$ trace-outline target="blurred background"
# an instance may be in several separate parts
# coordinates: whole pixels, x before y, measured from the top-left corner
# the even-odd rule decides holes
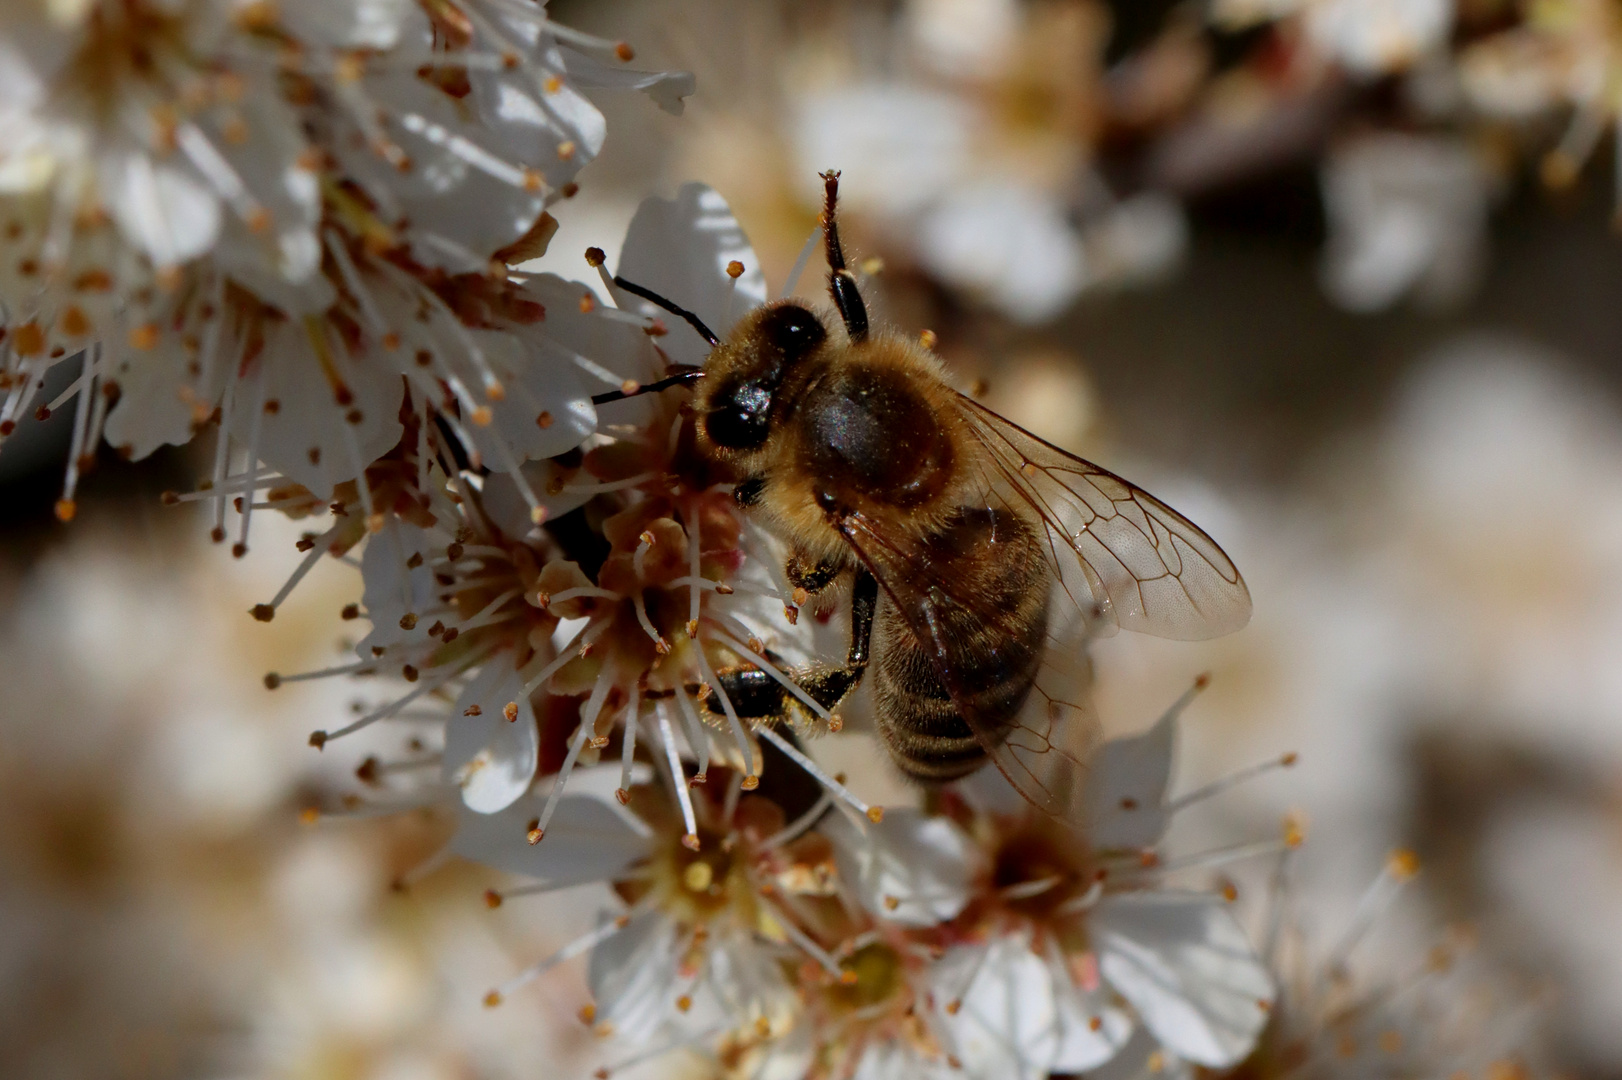
[[[1214,682],[1186,713],[1177,774],[1183,790],[1293,750],[1300,764],[1227,791],[1181,823],[1173,844],[1190,852],[1277,833],[1288,811],[1309,823],[1294,883],[1307,928],[1333,939],[1394,847],[1413,848],[1425,867],[1358,954],[1373,976],[1451,928],[1469,927],[1484,978],[1506,988],[1514,1024],[1551,1074],[1622,1077],[1622,256],[1606,85],[1618,32],[1609,4],[1459,0],[894,0],[553,0],[559,21],[636,44],[641,65],[691,68],[700,86],[681,119],[608,98],[609,135],[540,266],[584,280],[588,244],[614,251],[640,198],[702,179],[730,200],[778,292],[816,220],[819,168],[844,170],[844,234],[880,316],[911,335],[930,329],[952,374],[1009,417],[1152,490],[1208,529],[1246,573],[1257,613],[1245,632],[1200,646],[1122,635],[1097,645],[1100,710],[1113,733],[1146,726],[1203,670]],[[268,625],[246,616],[295,565],[296,523],[257,522],[258,557],[235,563],[188,510],[159,506],[159,491],[194,487],[206,446],[126,465],[105,452],[68,527],[52,517],[69,430],[54,420],[7,444],[0,473],[0,1076],[387,1078],[585,1075],[592,1062],[579,971],[564,968],[500,1010],[481,1009],[482,992],[587,924],[596,896],[539,922],[517,902],[488,911],[480,872],[461,866],[405,881],[444,839],[444,825],[413,816],[306,825],[299,812],[355,788],[353,758],[308,749],[304,736],[348,708],[353,689],[333,679],[264,692],[262,674],[326,666],[339,653],[338,608],[359,594],[355,570],[328,560]],[[874,749],[855,731],[816,746],[875,802],[910,798],[892,777],[854,766]],[[1267,864],[1227,868],[1264,919]]]

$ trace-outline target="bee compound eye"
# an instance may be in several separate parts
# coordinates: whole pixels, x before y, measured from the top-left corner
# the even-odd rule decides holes
[[[826,338],[826,331],[815,315],[807,309],[794,304],[785,304],[770,311],[765,318],[761,328],[772,343],[780,349],[786,358],[797,358],[806,355]]]
[[[744,383],[724,388],[712,398],[711,409],[705,418],[705,429],[711,440],[720,446],[732,449],[747,449],[757,447],[764,443],[769,433],[770,392],[758,384]]]

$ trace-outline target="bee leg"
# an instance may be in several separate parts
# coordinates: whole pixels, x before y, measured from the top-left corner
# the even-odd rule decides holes
[[[877,580],[864,568],[857,571],[852,593],[852,638],[844,666],[813,669],[787,675],[797,687],[826,710],[833,711],[859,683],[869,662],[872,629],[878,596]],[[718,673],[717,680],[739,718],[745,720],[767,721],[787,719],[791,709],[805,707],[779,680],[758,667],[742,667]],[[703,698],[706,710],[715,715],[724,715],[725,710],[716,693]]]
[[[836,211],[839,171],[831,170],[820,175],[825,184],[824,232],[826,256],[830,269],[829,284],[830,292],[843,321],[851,342],[864,342],[868,333],[868,316],[854,277],[847,268],[837,230]]]
[[[789,557],[785,564],[784,571],[789,583],[795,590],[802,590],[809,595],[814,595],[826,589],[844,569],[843,565],[835,562],[821,562],[811,563],[797,551]],[[797,605],[804,602],[796,599]]]

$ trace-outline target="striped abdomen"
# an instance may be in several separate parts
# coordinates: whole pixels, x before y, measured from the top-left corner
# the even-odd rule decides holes
[[[965,509],[925,546],[932,579],[950,583],[951,596],[920,597],[912,619],[932,616],[942,653],[937,665],[933,643],[921,644],[889,597],[883,597],[875,620],[872,671],[877,727],[898,766],[913,778],[927,782],[946,782],[974,772],[985,760],[987,751],[961,715],[940,674],[943,666],[962,701],[1001,742],[1028,697],[1045,648],[1050,574],[1035,532],[1026,522],[1005,510]]]

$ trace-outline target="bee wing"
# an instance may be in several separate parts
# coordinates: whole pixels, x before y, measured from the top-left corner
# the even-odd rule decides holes
[[[959,398],[970,431],[988,455],[991,484],[1011,507],[1028,506],[1047,525],[1046,547],[1061,590],[1086,618],[1162,637],[1189,640],[1217,637],[1245,626],[1251,614],[1251,598],[1239,571],[1219,546],[1201,529],[1147,492],[1103,469],[1050,444],[967,397]]]
[[[850,512],[836,524],[854,553],[872,574],[932,664],[958,712],[1004,777],[1031,803],[1053,816],[1081,825],[1087,823],[1086,765],[1099,740],[1100,726],[1087,698],[1092,671],[1082,642],[1054,639],[1051,631],[1030,694],[1013,722],[988,716],[976,704],[985,688],[968,686],[959,671],[995,669],[993,653],[1017,628],[1009,624],[1009,614],[974,596],[926,555],[918,542],[866,515]],[[953,612],[969,612],[971,620],[951,617]]]

